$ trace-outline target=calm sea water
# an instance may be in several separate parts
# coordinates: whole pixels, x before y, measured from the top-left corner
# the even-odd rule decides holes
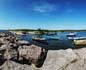
[[[72,41],[68,39],[66,35],[70,33],[71,32],[58,32],[57,35],[47,36],[48,35],[43,35],[44,39],[45,37],[47,41],[41,42],[37,42],[32,40],[32,36],[35,36],[30,34],[28,35],[17,36],[20,38],[18,39],[21,39],[26,40],[32,43],[33,44],[43,47],[47,49],[51,49],[55,50],[60,49],[73,48],[75,46],[72,42]],[[76,37],[86,37],[86,31],[82,31],[80,32],[76,32]],[[59,40],[52,40],[48,38],[52,38],[50,37],[58,39],[57,38],[61,39]]]

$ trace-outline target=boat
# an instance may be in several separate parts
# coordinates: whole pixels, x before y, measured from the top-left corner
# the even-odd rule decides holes
[[[67,34],[66,36],[69,37],[75,37],[76,35],[75,31],[74,33]]]
[[[74,32],[72,33],[70,33],[66,35],[69,40],[74,40],[75,36],[76,38],[76,33]]]
[[[50,32],[45,35],[49,36],[52,36],[57,35],[57,32]]]
[[[80,45],[86,45],[86,37],[75,37],[74,40],[74,44],[79,46]]]
[[[32,40],[35,41],[40,41],[38,42],[42,41],[46,41],[46,39],[44,38],[36,37],[32,37]]]
[[[32,37],[32,40],[39,43],[48,45],[49,44],[45,38],[36,37]]]
[[[82,40],[86,39],[86,37],[75,37],[74,40]]]

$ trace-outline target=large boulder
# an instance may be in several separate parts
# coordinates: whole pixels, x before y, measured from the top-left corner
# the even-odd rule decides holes
[[[77,60],[77,56],[73,51],[72,49],[69,49],[65,50],[57,50],[59,51],[55,50],[57,51],[51,51],[53,50],[48,51],[48,53],[47,57],[43,66],[43,70],[63,70],[61,69],[65,70],[66,66],[70,64],[72,62]]]
[[[69,49],[65,50],[61,50],[51,51],[53,50],[48,51],[47,57],[42,68],[42,70],[86,70],[86,48],[83,48],[79,49],[74,49],[76,50]]]
[[[28,63],[31,64],[33,63],[33,65],[34,63],[36,67],[41,67],[43,64],[47,54],[47,50],[42,48],[43,47],[39,47],[35,45],[32,45],[28,46],[23,46],[23,47],[18,49],[18,59],[21,60],[22,58],[28,60]]]

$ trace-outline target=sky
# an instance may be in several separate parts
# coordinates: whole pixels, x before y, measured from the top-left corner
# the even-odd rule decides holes
[[[57,30],[62,29],[60,30],[67,29],[86,29],[86,0],[0,0],[0,29],[36,29],[40,28],[43,29],[52,29]]]

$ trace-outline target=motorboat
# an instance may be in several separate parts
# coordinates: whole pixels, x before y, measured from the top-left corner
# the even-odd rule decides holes
[[[74,33],[71,33],[67,34],[67,37],[75,37],[76,35],[75,31]]]
[[[86,39],[86,37],[75,37],[74,40],[81,40]]]
[[[66,35],[69,40],[74,40],[75,36],[76,38],[76,33],[74,32],[72,33],[70,33]]]
[[[44,38],[36,37],[32,37],[32,40],[35,41],[46,41],[46,39]]]

